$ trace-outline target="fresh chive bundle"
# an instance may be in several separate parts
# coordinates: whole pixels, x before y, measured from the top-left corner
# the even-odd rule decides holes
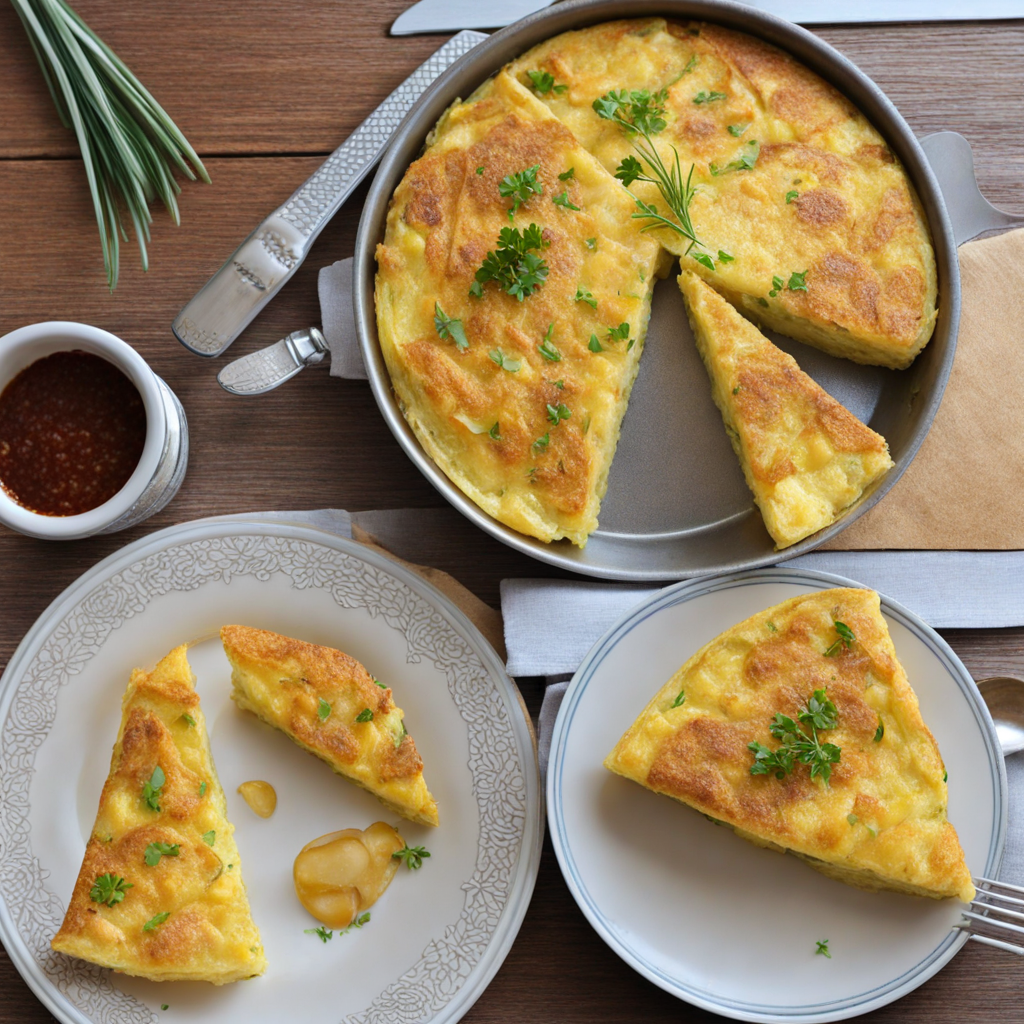
[[[64,0],[11,0],[24,25],[63,124],[74,129],[80,145],[99,230],[109,287],[113,291],[118,277],[120,239],[128,240],[120,206],[127,208],[139,245],[143,268],[148,270],[149,202],[159,197],[177,225],[180,221],[176,194],[181,191],[173,175],[175,167],[191,180],[211,181],[202,163],[177,126],[115,53],[91,30]]]

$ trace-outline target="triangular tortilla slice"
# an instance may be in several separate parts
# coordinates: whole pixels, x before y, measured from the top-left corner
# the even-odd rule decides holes
[[[184,645],[162,659],[151,673],[135,669],[122,702],[122,720],[94,827],[64,921],[51,944],[54,949],[127,974],[155,980],[200,980],[219,985],[260,974],[267,968],[259,933],[252,919],[224,794],[212,761],[204,718]]]
[[[954,827],[946,820],[947,792],[943,762],[893,647],[876,592],[842,587],[793,598],[735,625],[700,649],[660,690],[604,762],[608,769],[692,807],[758,845],[794,853],[825,874],[866,890],[888,889],[937,898],[973,899],[974,889]],[[836,709],[835,727],[821,730],[817,739],[841,749],[828,782],[812,779],[808,764],[795,763],[790,775],[752,774],[756,742],[776,753],[783,742],[769,731],[777,713],[790,717],[809,735],[810,726],[797,717],[817,690],[823,690]],[[837,622],[853,633],[844,643]]]
[[[766,527],[780,550],[831,524],[893,466],[885,439],[861,422],[801,370],[794,359],[773,344],[704,281],[688,271],[678,277],[697,344],[711,378],[712,394]]]
[[[232,668],[233,698],[240,707],[250,711],[329,764],[334,771],[368,790],[387,806],[411,821],[437,826],[437,807],[423,777],[423,762],[404,724],[404,712],[395,705],[390,688],[374,678],[359,662],[340,651],[245,626],[231,625],[222,628],[220,636]]]

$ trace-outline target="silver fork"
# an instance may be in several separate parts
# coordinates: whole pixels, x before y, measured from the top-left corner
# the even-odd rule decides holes
[[[1024,954],[1024,888],[985,878],[973,878],[978,893],[970,905],[971,909],[962,911],[966,920],[954,927],[967,933],[970,939],[1020,955]]]

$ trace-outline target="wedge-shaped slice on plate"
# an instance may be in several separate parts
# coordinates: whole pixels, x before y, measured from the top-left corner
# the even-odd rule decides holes
[[[121,725],[94,827],[64,921],[52,944],[54,949],[124,973],[154,980],[198,980],[219,985],[263,973],[266,965],[259,933],[252,920],[231,823],[227,820],[225,796],[213,764],[203,715],[184,646],[172,650],[150,673],[135,669],[123,700]]]
[[[221,629],[221,639],[232,668],[233,700],[329,764],[338,773],[369,791],[388,807],[412,821],[437,826],[437,807],[423,777],[423,762],[404,724],[404,712],[394,703],[391,690],[375,678],[359,662],[340,651],[245,626],[229,625]]]
[[[947,792],[943,762],[893,647],[876,592],[842,588],[797,597],[768,609],[721,634],[694,654],[657,694],[604,762],[608,769],[673,798],[724,824],[757,845],[794,853],[825,874],[866,890],[888,889],[937,898],[973,899],[974,890],[955,829],[946,818]],[[788,760],[786,748],[804,750]]]
[[[801,370],[794,359],[774,345],[703,280],[686,271],[678,277],[697,344],[711,378],[712,394],[767,528],[778,548],[785,548],[834,522],[893,466],[885,439],[865,425]]]

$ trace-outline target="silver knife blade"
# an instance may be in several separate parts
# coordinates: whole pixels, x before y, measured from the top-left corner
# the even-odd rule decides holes
[[[321,331],[313,327],[306,331],[296,331],[273,344],[232,361],[222,368],[217,377],[218,383],[229,393],[241,396],[251,396],[263,394],[274,389],[306,368],[322,361],[329,350]]]
[[[799,24],[824,24],[937,21],[964,21],[1024,18],[1024,4],[1019,0],[981,0],[967,5],[958,0],[850,0],[842,4],[823,3],[819,0],[748,0],[747,6],[773,14]],[[514,0],[500,5],[481,3],[477,0],[420,0],[396,18],[390,30],[392,35],[457,31],[461,28],[500,28],[551,5],[554,0]]]
[[[448,67],[488,36],[464,30],[447,42],[399,86],[280,208],[262,222],[179,314],[172,324],[172,331],[184,346],[199,355],[210,357],[220,356],[301,265],[316,237],[381,156],[398,124],[427,87]]]

